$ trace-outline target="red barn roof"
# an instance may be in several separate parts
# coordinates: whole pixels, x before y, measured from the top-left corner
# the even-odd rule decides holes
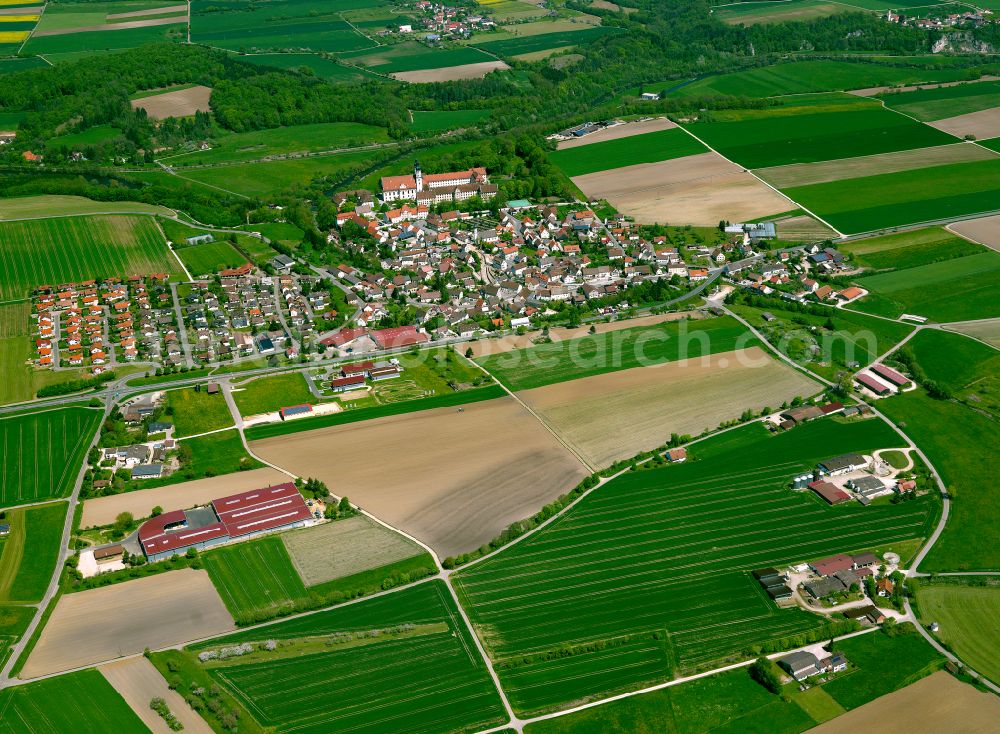
[[[428,335],[424,333],[418,332],[415,326],[409,326],[395,327],[372,332],[370,335],[378,347],[384,349],[405,347],[421,343],[428,341]]]
[[[898,386],[902,386],[908,384],[909,380],[900,373],[893,369],[882,364],[875,364],[870,369],[878,375],[888,380]]]
[[[212,505],[229,535],[235,537],[249,533],[272,529],[310,518],[311,513],[294,484],[285,483],[263,489],[252,490],[213,501]]]
[[[855,377],[856,381],[879,395],[883,395],[891,391],[891,388],[868,374],[860,374]]]

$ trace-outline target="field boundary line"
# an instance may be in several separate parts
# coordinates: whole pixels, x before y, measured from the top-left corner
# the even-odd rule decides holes
[[[38,27],[41,22],[48,4],[47,0],[43,5],[42,9],[34,26],[29,33],[24,39],[18,49],[17,54],[21,53],[28,42],[33,36]]]
[[[739,164],[725,156],[715,149],[689,130],[686,125],[677,125],[689,135],[716,155],[739,168],[798,208],[805,212],[830,229],[841,239],[844,235],[842,232],[827,221],[808,208],[793,199],[786,194],[757,175],[754,171]]]

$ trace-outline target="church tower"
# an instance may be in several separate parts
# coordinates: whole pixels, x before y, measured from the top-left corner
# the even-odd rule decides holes
[[[416,186],[416,190],[418,193],[423,191],[423,182],[422,171],[419,162],[415,160],[414,169],[414,177]]]

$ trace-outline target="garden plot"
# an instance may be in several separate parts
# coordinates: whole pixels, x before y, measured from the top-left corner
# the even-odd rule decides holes
[[[661,223],[715,226],[720,220],[747,221],[796,208],[795,204],[736,165],[711,152],[654,163],[648,163],[574,177],[573,182],[590,198],[606,198],[616,209],[633,217],[640,223]]]
[[[514,400],[506,397],[457,407],[433,409],[251,442],[254,453],[299,475],[319,478],[369,512],[432,546],[442,557],[467,551],[488,541],[513,522],[532,514],[541,506],[578,483],[587,473],[581,463]]]
[[[673,433],[695,435],[736,417],[741,410],[776,407],[797,396],[807,396],[817,391],[819,385],[786,365],[773,360],[758,347],[738,352],[728,352],[701,358],[619,371],[556,384],[522,392],[517,395],[595,467],[603,467],[665,444]]]
[[[201,570],[183,569],[113,585],[62,596],[22,670],[21,677],[32,678],[95,664],[142,652],[144,648],[166,647],[231,631],[235,626],[207,573]]]
[[[151,119],[163,119],[169,117],[182,117],[191,116],[198,112],[210,112],[209,102],[212,91],[210,87],[199,85],[163,93],[132,100],[130,105],[135,109],[143,108]]]
[[[281,536],[292,562],[303,582],[308,587],[345,577],[360,572],[384,566],[425,553],[421,547],[401,535],[378,524],[366,517],[360,515],[349,519],[332,522],[285,534]]]
[[[788,488],[789,479],[824,458],[848,452],[866,452],[899,442],[892,429],[880,421],[844,422],[825,418],[773,437],[757,423],[695,445],[686,464],[628,472],[591,493],[546,528],[451,578],[519,713],[535,712],[629,689],[756,655],[762,643],[783,644],[811,632],[819,635],[824,620],[797,609],[780,609],[763,594],[748,573],[755,568],[785,565],[840,552],[852,552],[924,537],[935,515],[935,500],[929,497],[901,505],[832,507]]]

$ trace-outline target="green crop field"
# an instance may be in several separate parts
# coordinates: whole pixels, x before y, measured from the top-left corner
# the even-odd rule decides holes
[[[1000,160],[990,160],[935,166],[895,173],[875,175],[784,189],[783,193],[802,205],[814,211],[843,232],[853,234],[879,230],[885,228],[997,211],[1000,205]]]
[[[237,164],[204,169],[186,170],[177,175],[182,178],[205,184],[246,196],[265,196],[297,185],[308,184],[315,176],[327,176],[361,168],[372,158],[372,151],[358,151],[339,154],[268,162]]]
[[[996,633],[996,625],[983,624],[988,620],[1000,620],[1000,586],[977,586],[943,583],[921,586],[917,597],[920,619],[923,624],[937,623],[941,626],[936,636],[949,646],[960,658],[978,672],[995,681],[1000,679],[1000,637]]]
[[[0,75],[15,73],[32,69],[45,67],[49,65],[42,59],[38,57],[26,57],[22,58],[13,58],[0,60]]]
[[[842,422],[828,418],[773,437],[756,423],[692,447],[693,459],[681,465],[628,473],[595,491],[545,529],[485,561],[453,576],[462,600],[487,647],[517,712],[535,712],[712,667],[728,660],[752,656],[760,645],[819,632],[820,619],[798,609],[780,609],[764,595],[748,573],[755,568],[783,565],[873,547],[882,552],[894,544],[925,536],[936,512],[933,498],[899,505],[829,507],[812,495],[790,491],[788,480],[828,456],[898,444],[899,438],[881,421]]]
[[[740,72],[709,76],[681,85],[674,81],[649,86],[645,91],[660,91],[657,86],[667,89],[674,87],[668,96],[675,97],[706,96],[711,94],[756,97],[763,97],[811,92],[838,91],[894,84],[912,84],[920,82],[943,82],[964,79],[967,72],[961,69],[929,69],[899,67],[864,61],[807,60],[780,63]]]
[[[180,166],[251,161],[274,155],[333,150],[348,147],[356,147],[388,140],[386,129],[370,125],[340,122],[299,125],[245,133],[230,133],[220,132],[212,141],[212,149],[172,156],[168,159],[171,166]]]
[[[191,387],[167,391],[166,419],[174,423],[176,438],[205,433],[233,426],[234,422],[224,396],[220,393],[211,396],[204,388],[198,392]]]
[[[1000,316],[1000,301],[997,297],[997,290],[1000,285],[1000,253],[982,249],[980,253],[874,275],[857,278],[856,283],[872,293],[851,306],[855,309],[894,319],[904,313],[916,314],[941,322],[969,320]]]
[[[280,69],[290,69],[294,70],[307,69],[315,76],[334,83],[352,83],[371,79],[375,76],[362,69],[345,65],[333,60],[313,54],[291,53],[287,54],[268,54],[240,56],[236,57],[241,62]]]
[[[462,110],[430,111],[411,111],[412,119],[409,130],[414,133],[427,133],[443,131],[451,129],[472,126],[477,122],[490,114],[490,110],[466,109]]]
[[[435,580],[371,600],[250,631],[199,644],[196,649],[217,649],[218,645],[276,639],[280,645],[270,657],[264,652],[249,661],[238,660],[204,666],[211,676],[232,694],[262,726],[311,734],[334,731],[392,732],[405,730],[417,734],[450,731],[473,731],[501,724],[506,720],[499,696],[443,583]]]
[[[89,54],[103,51],[128,49],[150,43],[185,39],[186,23],[178,24],[129,28],[120,30],[79,32],[49,36],[32,36],[25,45],[23,53],[48,55],[74,52]]]
[[[476,43],[476,47],[498,56],[509,57],[569,46],[590,43],[599,38],[622,31],[616,28],[601,26],[593,26],[584,29],[517,37],[509,39]]]
[[[37,502],[43,500],[67,496],[71,491],[91,440],[103,417],[100,410],[73,407],[32,413],[0,420],[0,454],[4,459],[0,472],[0,507]]]
[[[120,201],[110,202],[96,201],[78,196],[56,195],[35,196],[0,199],[0,221],[7,219],[19,219],[88,214],[103,214],[112,213],[119,214],[142,213],[172,215],[173,211],[164,207],[137,202]]]
[[[219,241],[178,248],[176,250],[177,255],[193,277],[215,274],[224,269],[238,267],[247,263],[247,258],[226,241]]]
[[[240,229],[259,232],[269,240],[293,246],[298,244],[303,240],[304,232],[300,228],[293,224],[286,222],[266,222],[247,225],[241,225]],[[264,246],[264,248],[253,254],[255,257],[262,254],[266,248],[269,257],[275,254],[273,250]]]
[[[491,61],[495,59],[473,47],[463,47],[443,49],[432,49],[415,42],[406,42],[390,46],[386,46],[357,53],[342,54],[344,59],[367,66],[378,72],[386,73],[434,69]]]
[[[179,275],[179,267],[168,251],[162,235],[150,218],[143,216],[86,216],[0,223],[0,300],[22,299],[40,284],[56,285],[70,281],[166,272]]]
[[[233,397],[243,416],[279,411],[283,407],[316,403],[317,399],[309,390],[305,377],[300,372],[292,373],[256,379],[236,385]]]
[[[948,389],[960,400],[982,412],[992,413],[1000,420],[1000,351],[979,341],[938,330],[923,330],[905,345],[924,370],[934,381]]]
[[[738,322],[728,317],[701,321],[681,321],[585,336],[578,339],[550,343],[481,358],[475,360],[511,390],[523,390],[609,372],[729,351],[754,346],[758,343]]]
[[[840,3],[821,0],[780,0],[775,2],[745,2],[713,8],[713,13],[718,19],[730,24],[738,24],[753,25],[758,23],[802,21],[830,16],[852,11],[851,7]]]
[[[203,563],[226,606],[237,622],[250,618],[257,612],[285,609],[306,598],[307,592],[289,557],[280,537],[270,536],[259,539],[205,552]]]
[[[644,163],[663,161],[708,152],[704,146],[681,129],[674,128],[665,130],[561,150],[550,154],[548,158],[570,177]]]
[[[837,245],[839,249],[854,256],[854,262],[859,265],[877,270],[910,268],[983,252],[983,247],[957,236],[942,228],[935,227],[908,231],[896,234],[847,242]]]
[[[906,92],[888,93],[880,95],[886,105],[898,111],[924,121],[932,121],[983,110],[1000,105],[1000,82],[993,81],[971,83],[933,89],[923,89]]]
[[[67,504],[60,502],[6,511],[7,521],[11,526],[11,532],[0,545],[0,602],[36,603],[42,599],[58,560]]]
[[[8,606],[0,605],[0,667],[6,662],[11,652],[10,647],[16,643],[24,633],[34,616],[36,609],[30,606]]]
[[[59,734],[70,732],[77,734],[146,734],[150,731],[107,680],[96,670],[91,669],[64,675],[10,688],[0,691],[0,734]]]
[[[747,119],[733,121],[692,123],[685,127],[710,146],[739,164],[748,168],[759,168],[796,163],[806,163],[914,149],[956,142],[951,135],[882,108],[855,109],[847,106],[843,111],[813,113],[808,105],[798,108],[778,108],[772,115],[767,111]]]
[[[46,141],[46,147],[51,149],[62,147],[71,150],[80,150],[89,145],[95,145],[111,141],[123,135],[121,131],[110,125],[106,124],[92,127],[78,133],[71,133],[58,136]]]

